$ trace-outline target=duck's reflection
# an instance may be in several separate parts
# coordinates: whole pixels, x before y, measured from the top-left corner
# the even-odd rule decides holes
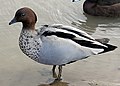
[[[69,83],[58,80],[54,80],[52,83],[48,84],[43,84],[37,86],[68,86]]]
[[[86,17],[86,20],[80,20],[80,19],[77,21],[73,21],[72,24],[73,25],[81,29],[82,30],[83,30],[89,34],[91,35],[92,34],[95,32],[97,27],[101,27],[99,28],[103,27],[107,28],[112,27],[120,27],[120,22],[119,24],[120,18],[114,18],[108,17],[94,16],[89,15],[85,13],[82,14]]]
[[[73,21],[72,24],[73,25],[76,27],[77,27],[91,35],[92,34],[96,31],[96,27],[98,27],[99,21],[98,23],[99,20],[100,19],[92,16],[86,15],[85,14],[86,20],[80,20],[80,19],[76,21]]]

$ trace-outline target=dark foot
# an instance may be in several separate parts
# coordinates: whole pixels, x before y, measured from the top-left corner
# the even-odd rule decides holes
[[[53,76],[53,78],[57,78],[57,75],[54,71]]]
[[[61,81],[63,79],[61,78],[56,78],[55,81]]]
[[[58,80],[58,81],[62,80],[61,76],[62,72],[62,65],[59,65],[58,70],[59,70],[58,75],[56,73],[55,68],[56,70],[56,65],[53,65],[52,71],[53,73],[53,78],[57,78],[54,80]]]
[[[56,65],[53,65],[53,69],[52,70],[53,74],[53,78],[57,78],[57,75],[55,71]]]
[[[58,70],[59,68],[59,71],[57,79],[60,80],[61,80],[62,69],[62,65],[59,65]]]

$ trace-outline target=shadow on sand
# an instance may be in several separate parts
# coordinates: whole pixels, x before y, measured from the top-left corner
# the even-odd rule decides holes
[[[70,83],[60,81],[58,80],[54,80],[52,83],[48,84],[41,84],[37,86],[70,86],[68,84]]]

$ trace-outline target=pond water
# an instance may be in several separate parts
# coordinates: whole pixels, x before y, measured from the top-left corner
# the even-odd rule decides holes
[[[75,2],[71,2],[71,0],[10,0],[8,1],[4,0],[0,0],[0,86],[53,86],[120,86],[120,54],[120,18],[98,17],[91,16],[84,13],[83,10],[82,6],[84,2],[84,0],[79,1]],[[54,82],[54,84],[50,85],[48,84],[53,82],[51,70],[52,66],[42,65],[44,64],[39,64],[32,60],[28,58],[23,54],[19,48],[18,44],[18,40],[21,29],[21,23],[18,23],[11,26],[8,25],[9,22],[13,17],[17,9],[21,8],[22,7],[29,7],[33,9],[37,15],[38,17],[38,21],[35,28],[39,28],[40,25],[47,24],[60,23],[73,26],[80,29],[85,31],[89,34],[96,38],[108,38],[110,39],[110,43],[115,45],[119,47],[114,51],[99,55],[89,57],[89,58],[79,61],[69,65],[66,65],[63,69],[63,81],[59,82]]]

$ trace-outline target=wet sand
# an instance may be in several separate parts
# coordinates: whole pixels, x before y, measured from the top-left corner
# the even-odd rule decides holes
[[[120,18],[116,18],[94,17],[83,14],[82,8],[82,5],[83,1],[78,2],[74,3],[70,2],[70,0],[39,0],[41,1],[35,0],[11,0],[7,1],[3,0],[0,0],[0,53],[0,86],[120,86],[120,33]],[[37,13],[38,17],[37,27],[39,27],[39,25],[45,24],[60,23],[74,26],[80,28],[81,26],[83,31],[84,30],[91,34],[92,34],[93,37],[97,38],[101,38],[106,37],[110,39],[110,43],[114,44],[115,45],[119,47],[114,51],[99,55],[89,57],[89,58],[73,63],[64,67],[62,76],[64,81],[51,83],[55,80],[52,77],[51,66],[40,64],[30,59],[21,52],[18,45],[18,40],[21,28],[21,24],[20,23],[9,26],[8,24],[9,22],[13,17],[16,10],[25,6],[32,8]],[[51,85],[49,84],[52,83]]]

